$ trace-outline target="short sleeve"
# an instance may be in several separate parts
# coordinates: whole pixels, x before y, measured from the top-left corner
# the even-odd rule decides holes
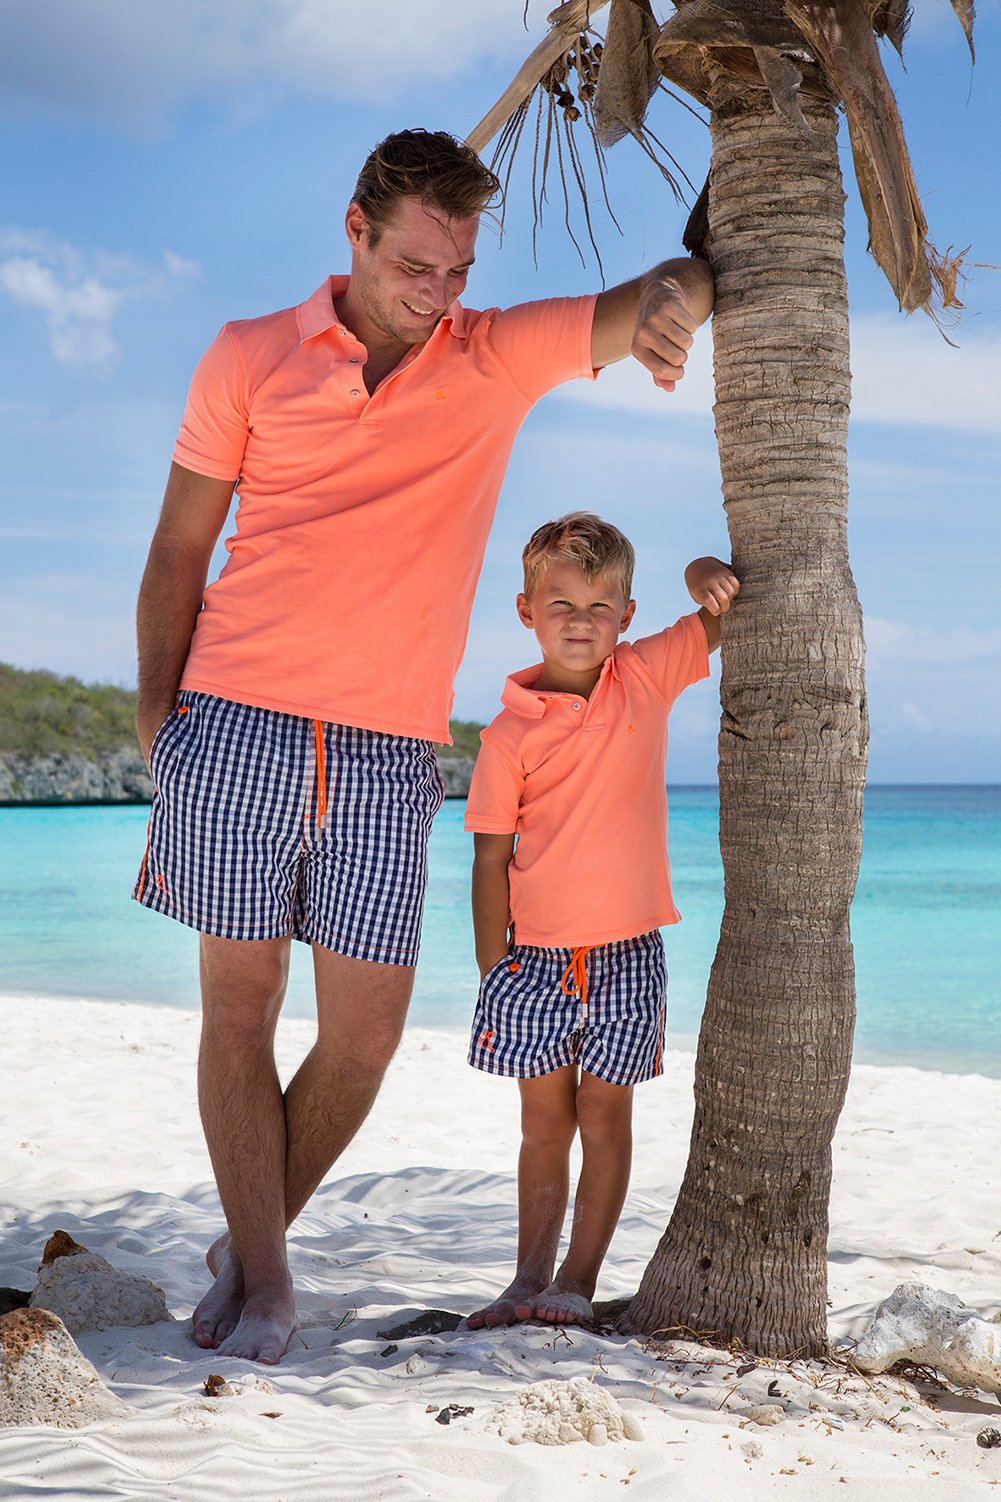
[[[653,680],[670,706],[685,688],[707,676],[709,672],[708,642],[702,622],[697,612],[682,617],[674,625],[655,635],[637,640],[632,645],[634,653]]]
[[[498,746],[488,739],[489,730],[481,732],[481,745],[474,768],[466,808],[464,826],[467,831],[479,833],[513,833],[517,831],[519,813],[524,783],[523,773]]]
[[[236,480],[241,471],[249,430],[249,395],[245,371],[238,349],[228,326],[224,327],[200,360],[193,375],[180,431],[173,455],[176,463],[197,473],[220,479]]]
[[[591,332],[597,295],[583,297],[547,299],[517,305],[494,313],[490,321],[488,338],[491,348],[507,369],[518,388],[533,403],[553,387],[575,378],[595,378],[591,360]]]

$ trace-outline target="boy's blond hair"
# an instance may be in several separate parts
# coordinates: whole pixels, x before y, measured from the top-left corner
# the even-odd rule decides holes
[[[625,600],[630,600],[635,559],[633,546],[619,529],[590,512],[576,510],[537,528],[523,551],[524,591],[526,598],[531,598],[545,569],[556,561],[572,562],[580,567],[589,584],[602,574],[614,575]]]

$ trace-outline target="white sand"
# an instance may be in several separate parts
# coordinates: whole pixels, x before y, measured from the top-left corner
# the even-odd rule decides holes
[[[45,1238],[58,1227],[114,1263],[162,1283],[176,1323],[82,1335],[78,1344],[133,1415],[72,1432],[36,1428],[0,1431],[0,1498],[260,1500],[294,1502],[427,1498],[437,1502],[547,1502],[566,1496],[710,1502],[717,1498],[903,1502],[1001,1495],[1001,1450],[977,1447],[977,1431],[1001,1425],[998,1401],[885,1378],[863,1381],[808,1362],[736,1376],[738,1362],[718,1352],[531,1326],[405,1339],[391,1353],[378,1333],[423,1307],[469,1311],[504,1286],[513,1258],[517,1113],[514,1087],[467,1069],[461,1034],[413,1030],[401,1048],[373,1117],[290,1235],[301,1335],[277,1369],[221,1359],[194,1346],[186,1320],[205,1285],[202,1250],[220,1228],[220,1214],[194,1106],[195,1014],[147,1006],[0,998],[5,1135],[0,1284],[31,1289]],[[954,1292],[986,1315],[1001,1305],[1001,1080],[859,1066],[836,1144],[830,1251],[831,1337],[861,1334],[877,1304],[901,1281],[918,1280]],[[692,1058],[671,1055],[667,1078],[637,1090],[636,1165],[631,1193],[599,1291],[604,1299],[633,1291],[664,1225],[683,1169],[690,1126]],[[528,1386],[555,1379],[594,1379],[603,1405],[645,1436],[606,1444],[513,1444],[490,1427],[491,1410],[503,1404],[510,1434],[512,1404]],[[309,1043],[309,1023],[289,1021],[279,1034],[282,1066],[288,1072]],[[201,1385],[216,1371],[244,1389],[208,1400]],[[443,1427],[434,1418],[449,1402],[475,1410]],[[754,1408],[780,1410],[772,1427],[745,1417]]]

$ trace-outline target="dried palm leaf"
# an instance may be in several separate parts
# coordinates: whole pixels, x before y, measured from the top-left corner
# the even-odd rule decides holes
[[[594,113],[600,144],[606,149],[628,134],[640,137],[649,102],[658,85],[659,72],[653,57],[653,48],[660,31],[648,0],[612,0],[606,31],[594,101]]]
[[[905,310],[929,306],[932,296],[932,280],[926,241],[927,226],[919,199],[894,95],[885,76],[871,22],[863,0],[786,0],[787,11],[821,64],[845,108],[858,184],[868,219],[871,250]]]

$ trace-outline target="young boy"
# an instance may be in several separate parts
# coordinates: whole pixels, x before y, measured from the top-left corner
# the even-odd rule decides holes
[[[668,712],[680,691],[708,674],[708,653],[720,644],[720,619],[740,587],[729,566],[711,557],[693,561],[684,577],[699,610],[654,636],[616,645],[633,618],[633,548],[620,531],[588,512],[574,512],[538,528],[524,551],[525,591],[517,597],[519,618],[538,637],[543,663],[508,677],[501,714],[483,731],[464,824],[475,833],[472,902],[480,987],[468,1056],[473,1067],[519,1079],[522,1117],[517,1268],[512,1282],[494,1302],[469,1316],[469,1327],[508,1325],[532,1318],[567,1324],[590,1320],[597,1276],[624,1201],[630,1171],[632,1084],[661,1074],[667,979],[660,926],[678,921],[669,880],[665,770]],[[568,1202],[570,1148],[579,1130],[582,1150],[569,1250],[554,1278],[557,1249]]]

